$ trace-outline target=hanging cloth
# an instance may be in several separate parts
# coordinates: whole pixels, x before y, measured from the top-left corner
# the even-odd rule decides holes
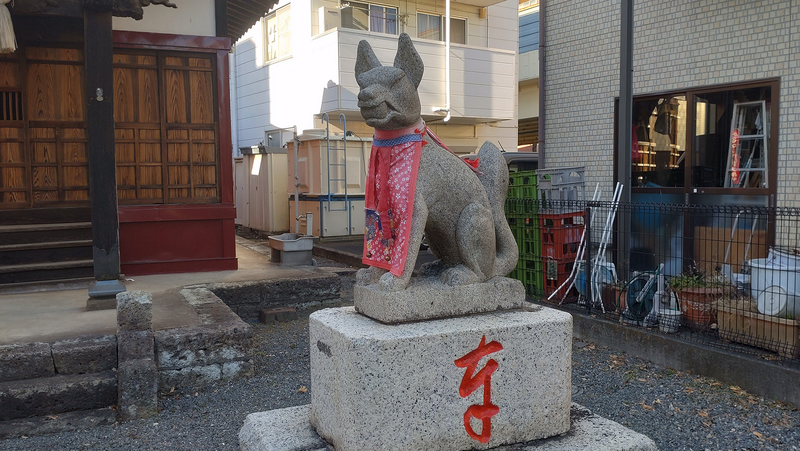
[[[425,123],[421,120],[417,125],[405,129],[388,131],[376,129],[370,156],[365,197],[366,219],[365,240],[363,262],[368,265],[388,270],[397,277],[402,275],[407,256],[416,183],[423,142],[422,138],[425,133]]]
[[[0,0],[0,54],[5,53],[11,53],[17,50],[17,46],[11,16],[6,4],[10,3],[13,0]]]

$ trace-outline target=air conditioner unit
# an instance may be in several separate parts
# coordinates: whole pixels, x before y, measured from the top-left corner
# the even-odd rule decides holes
[[[323,7],[318,7],[319,27],[319,32],[321,33],[337,27],[341,27],[341,12],[338,8],[332,7]]]

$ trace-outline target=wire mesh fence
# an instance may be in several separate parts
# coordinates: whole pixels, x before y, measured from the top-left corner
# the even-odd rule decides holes
[[[536,302],[555,304],[589,313],[633,327],[647,328],[688,340],[800,366],[800,210],[746,206],[595,202],[534,199],[511,196],[506,201],[506,215],[520,250],[519,263],[510,276],[522,281],[529,296]]]

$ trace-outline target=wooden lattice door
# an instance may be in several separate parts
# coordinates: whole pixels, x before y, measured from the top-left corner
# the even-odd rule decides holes
[[[163,52],[127,53],[118,52],[114,57],[116,142],[118,197],[121,204],[196,203],[214,203],[220,201],[218,143],[218,120],[216,116],[215,69],[213,56],[177,54]]]
[[[78,49],[28,47],[18,51],[18,58],[2,60],[0,71],[4,116],[0,121],[0,191],[2,195],[1,208],[24,208],[61,205],[87,205],[89,200],[88,183],[88,163],[83,80],[83,52]]]

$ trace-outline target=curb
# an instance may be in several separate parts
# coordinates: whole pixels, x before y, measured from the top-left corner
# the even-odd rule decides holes
[[[569,311],[573,317],[573,333],[574,337],[624,351],[629,354],[649,361],[659,365],[677,370],[714,378],[726,384],[735,385],[767,399],[774,399],[800,406],[800,369],[791,368],[766,361],[697,343],[688,342],[643,329],[626,326],[600,318],[595,318]]]

